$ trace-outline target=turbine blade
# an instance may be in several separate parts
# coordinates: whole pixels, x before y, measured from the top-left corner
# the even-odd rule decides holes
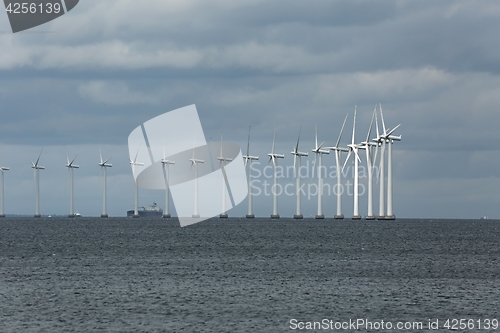
[[[276,129],[277,124],[275,124],[274,134],[272,148],[272,154],[274,154],[275,145]]]
[[[378,117],[376,113],[375,115],[376,130],[377,140],[380,136],[378,124]]]
[[[335,147],[338,148],[341,138],[344,128],[346,121],[348,117],[348,113],[347,113],[342,126],[338,139],[336,143]]]
[[[296,173],[296,163],[297,155],[294,155],[294,169]]]
[[[73,160],[72,160],[70,164],[72,167],[72,165],[76,158],[77,158],[78,154],[77,154]]]
[[[374,110],[371,121],[369,129],[366,140],[367,144],[369,141],[369,140],[371,133],[372,128],[375,115],[375,110]]]
[[[381,119],[383,127],[383,135],[386,135],[386,131],[385,122],[383,117],[383,113],[382,108],[380,103],[380,109]]]
[[[353,126],[352,137],[351,144],[354,144],[355,136],[355,130],[356,118],[357,106],[355,106],[354,116],[353,121]]]
[[[140,148],[140,146],[137,151],[136,155],[134,159],[134,163],[136,163],[138,155]]]
[[[248,137],[247,146],[247,151],[246,155],[249,156],[249,148],[250,136],[251,124],[249,127]]]
[[[351,155],[352,150],[350,150],[348,154],[346,159],[342,168],[342,170],[344,169]]]
[[[302,125],[301,124],[299,131],[299,133],[297,143],[295,149],[296,154],[298,152],[299,140],[300,142],[301,129]]]
[[[361,163],[361,160],[358,153],[358,149],[354,149],[354,152],[356,157],[359,163],[360,161]]]
[[[387,133],[387,136],[391,135],[393,132],[401,126],[401,124],[399,124]]]
[[[38,166],[38,163],[44,148],[44,146],[41,150],[41,151],[36,161],[35,166]]]
[[[317,125],[315,125],[315,146],[316,148],[314,149],[318,149],[318,140],[317,129]]]
[[[100,145],[99,147],[100,161],[101,165],[103,162],[102,157],[102,153]]]

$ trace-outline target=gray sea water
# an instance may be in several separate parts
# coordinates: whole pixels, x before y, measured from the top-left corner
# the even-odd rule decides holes
[[[326,319],[341,323],[362,318],[374,321],[419,321],[424,323],[423,329],[406,332],[427,331],[428,320],[465,319],[485,320],[500,317],[500,221],[455,220],[337,221],[330,219],[322,220],[214,219],[181,229],[176,220],[111,218],[50,219],[9,218],[0,220],[0,332],[293,332],[291,319],[306,323]],[[475,329],[458,330],[466,332],[483,332],[495,330],[477,329],[477,323]],[[378,331],[364,328],[356,330],[351,329],[341,331]],[[336,331],[315,329],[307,331]]]

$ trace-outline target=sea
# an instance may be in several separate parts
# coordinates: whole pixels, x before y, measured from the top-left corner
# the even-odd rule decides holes
[[[176,219],[84,218],[8,218],[0,220],[0,332],[244,332],[446,332],[455,327],[458,332],[500,332],[500,221],[488,220],[400,219],[389,221],[320,220],[215,218],[182,229]]]

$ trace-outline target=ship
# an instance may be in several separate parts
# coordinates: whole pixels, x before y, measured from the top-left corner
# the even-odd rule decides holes
[[[148,206],[144,207],[139,207],[138,210],[139,217],[145,217],[152,218],[150,217],[157,218],[161,218],[163,215],[163,211],[161,207],[156,204],[154,201],[153,205]],[[127,217],[133,217],[134,215],[134,210],[132,209],[127,211]]]

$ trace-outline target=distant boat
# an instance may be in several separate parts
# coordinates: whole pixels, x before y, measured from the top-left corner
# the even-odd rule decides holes
[[[484,220],[489,219],[489,217],[485,215],[486,216],[484,216],[479,219]]]
[[[138,213],[140,217],[148,217],[161,218],[163,215],[163,211],[161,207],[156,204],[154,201],[153,205],[148,206],[144,207],[139,207],[138,209]],[[127,213],[127,217],[133,217],[134,213],[134,210],[128,210]]]
[[[81,214],[79,212],[75,212],[75,217],[81,217]]]

